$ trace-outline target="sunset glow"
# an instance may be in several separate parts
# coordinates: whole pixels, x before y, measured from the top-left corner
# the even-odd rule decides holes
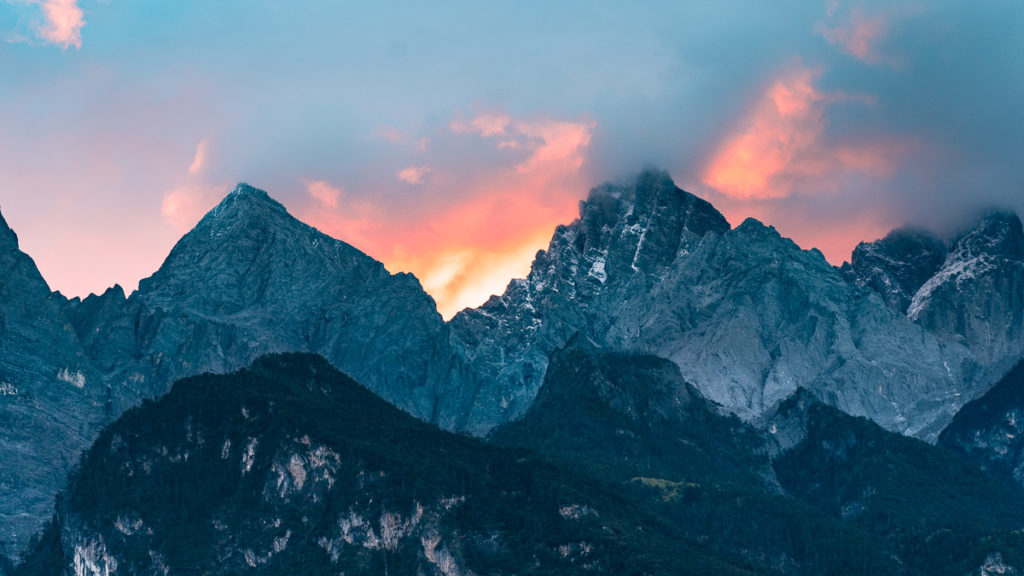
[[[1024,36],[1024,6],[822,1],[776,8],[654,3],[623,10],[601,2],[471,9],[449,3],[402,3],[398,10],[317,2],[286,11],[271,3],[131,3],[94,0],[0,0],[0,210],[51,286],[70,296],[85,296],[118,283],[130,291],[157,269],[176,241],[240,181],[264,189],[299,218],[383,261],[389,270],[414,272],[447,316],[503,291],[511,277],[525,275],[537,250],[545,249],[556,225],[570,223],[590,188],[652,165],[667,170],[682,187],[714,203],[735,225],[754,215],[839,265],[860,240],[870,240],[905,222],[941,225],[980,205],[1024,209],[1020,103],[1019,39]]]

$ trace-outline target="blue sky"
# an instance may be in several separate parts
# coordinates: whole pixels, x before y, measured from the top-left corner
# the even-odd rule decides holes
[[[129,290],[156,269],[178,237],[240,180],[266,189],[297,216],[383,260],[390,269],[416,272],[446,315],[500,291],[511,276],[523,275],[557,223],[569,222],[590,186],[654,165],[667,169],[681,186],[714,202],[734,225],[749,215],[760,218],[806,247],[818,246],[838,265],[858,241],[873,239],[905,221],[948,227],[964,214],[994,204],[1024,210],[1024,4],[1017,2],[621,2],[407,3],[64,0],[0,0],[0,208],[54,289],[81,296],[119,282]]]

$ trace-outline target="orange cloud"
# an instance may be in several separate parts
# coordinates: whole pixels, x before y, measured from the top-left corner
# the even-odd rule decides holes
[[[492,115],[451,123],[450,128],[455,138],[477,138],[498,150],[507,150],[508,165],[495,171],[467,176],[436,167],[415,201],[421,205],[403,216],[380,200],[381,194],[352,195],[371,200],[342,199],[336,210],[308,204],[296,211],[302,218],[327,233],[344,240],[384,262],[390,271],[412,271],[434,298],[442,315],[448,319],[464,307],[481,305],[490,295],[502,293],[511,278],[526,276],[537,250],[545,248],[556,225],[570,222],[576,215],[578,201],[586,192],[588,183],[581,171],[594,126],[590,121],[571,122],[550,120],[493,121],[507,116]],[[501,146],[506,139],[517,141],[517,147]],[[495,133],[499,125],[503,134]],[[437,198],[459,198],[445,201]]]
[[[855,6],[848,10],[841,10],[837,1],[833,0],[828,6],[825,19],[816,23],[813,28],[814,32],[846,53],[867,64],[875,65],[886,64],[894,68],[902,67],[903,59],[897,55],[882,53],[883,44],[894,22],[901,19],[913,16],[920,12],[920,7],[909,5],[901,5],[897,7],[889,7],[882,11],[869,14],[860,6]]]
[[[820,193],[834,190],[846,175],[864,175],[877,178],[891,175],[900,159],[912,144],[896,139],[881,139],[870,142],[832,142],[825,138],[828,107],[841,104],[875,105],[871,97],[834,93],[822,93],[814,86],[820,72],[795,65],[770,84],[747,115],[738,132],[725,137],[703,172],[702,183],[714,190],[730,197],[749,200],[785,198],[795,193]]]
[[[337,208],[339,199],[342,195],[342,190],[332,186],[327,182],[320,179],[315,181],[308,181],[305,183],[307,191],[310,196],[327,208]]]
[[[770,85],[751,113],[744,129],[738,134],[728,139],[713,158],[705,172],[704,183],[722,193],[741,198],[767,198],[788,196],[790,191],[778,178],[814,147],[825,127],[823,97],[815,88],[813,82],[817,73],[806,68],[796,67]]]

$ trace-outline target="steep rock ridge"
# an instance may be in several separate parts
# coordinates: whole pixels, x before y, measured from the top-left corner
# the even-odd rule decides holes
[[[74,333],[62,313],[63,297],[52,293],[30,257],[19,249],[17,237],[0,215],[0,464],[0,551],[16,552],[42,525],[42,519],[49,516],[54,495],[83,448],[87,447],[103,415],[107,397],[107,389],[81,348]]]
[[[803,386],[846,412],[870,417],[891,430],[933,438],[959,407],[962,395],[978,393],[966,350],[959,343],[939,338],[889,309],[872,291],[850,285],[816,250],[804,251],[769,227],[750,219],[734,230],[711,205],[676,187],[665,172],[645,171],[633,183],[596,187],[581,207],[579,220],[557,229],[548,250],[538,254],[527,279],[512,281],[505,293],[475,310],[465,310],[451,321],[454,345],[491,384],[461,387],[475,392],[474,403],[467,403],[465,429],[479,433],[501,421],[517,418],[530,405],[542,380],[549,355],[577,332],[608,348],[650,353],[673,360],[700,393],[744,418],[753,418]]]
[[[880,240],[859,243],[852,253],[851,262],[844,262],[841,269],[846,280],[861,286],[867,286],[880,293],[892,309],[905,314],[916,292],[941,268],[946,258],[948,250],[944,242],[930,232],[921,229],[901,228],[892,231]]]
[[[329,237],[291,217],[283,207],[264,192],[243,184],[231,193],[178,242],[159,270],[126,299],[119,287],[72,305],[69,313],[86,349],[96,357],[129,407],[141,397],[161,394],[178,378],[202,372],[227,372],[247,365],[265,352],[310,351],[322,354],[398,406],[421,417],[430,417],[435,400],[427,384],[431,371],[448,366],[443,352],[445,327],[433,303],[412,274],[391,275],[382,264],[345,243]]]
[[[942,267],[917,291],[907,311],[908,317],[934,333],[959,339],[970,350],[981,374],[980,379],[994,383],[1024,356],[1024,233],[1020,219],[1016,214],[996,211],[987,215],[974,227],[955,239]]]
[[[906,229],[895,230],[881,240],[857,245],[850,263],[844,263],[842,270],[845,278],[852,283],[874,289],[896,310],[939,336],[962,343],[974,360],[973,370],[977,381],[994,383],[1024,356],[1024,235],[1019,217],[1011,212],[992,211],[947,243],[926,231]]]

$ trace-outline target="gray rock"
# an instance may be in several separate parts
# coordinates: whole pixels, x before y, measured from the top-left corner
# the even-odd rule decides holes
[[[854,249],[850,263],[844,263],[841,269],[846,280],[861,286],[868,286],[881,294],[890,307],[901,313],[905,313],[917,291],[941,268],[946,258],[948,250],[944,242],[930,232],[918,229],[902,228],[894,230],[880,240],[861,243]]]
[[[90,443],[102,419],[107,388],[78,342],[74,331],[63,315],[64,298],[50,291],[31,258],[19,250],[17,237],[0,216],[0,463],[0,551],[17,552],[39,528],[43,519],[52,513],[55,494],[73,465],[77,463],[80,450]]]
[[[577,332],[606,347],[658,355],[676,361],[684,377],[704,395],[746,419],[753,419],[801,387],[850,414],[868,416],[891,430],[932,439],[962,404],[961,397],[977,394],[991,383],[977,378],[970,352],[958,339],[936,335],[889,308],[873,290],[849,284],[816,250],[804,251],[769,227],[750,219],[733,231],[713,206],[677,188],[664,172],[646,171],[634,183],[597,187],[581,206],[580,219],[557,230],[548,250],[539,254],[527,279],[512,281],[504,295],[456,316],[451,323],[457,350],[484,374],[483,384],[462,387],[476,393],[463,426],[476,434],[503,420],[515,419],[531,404],[544,373],[548,356]]]

